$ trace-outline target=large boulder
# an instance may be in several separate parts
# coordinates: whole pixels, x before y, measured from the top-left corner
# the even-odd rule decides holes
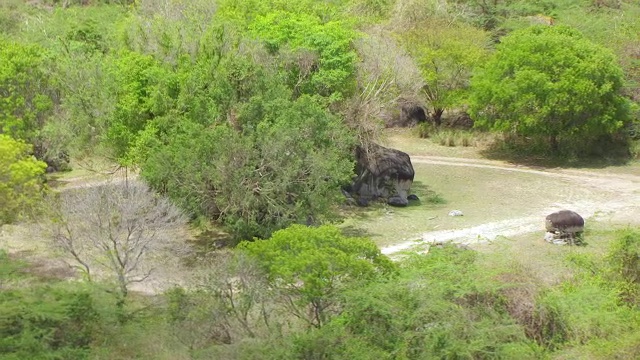
[[[450,128],[466,130],[473,128],[474,124],[473,120],[468,113],[464,112],[457,112],[450,115],[443,121],[443,125]]]
[[[569,234],[574,234],[579,233],[584,231],[584,219],[580,215],[573,211],[567,210],[562,210],[551,214],[546,217],[545,222],[546,230],[549,232],[561,232]]]
[[[420,123],[427,122],[427,115],[423,107],[415,104],[406,104],[401,107],[400,122],[401,126],[412,126],[415,124]]]
[[[548,215],[545,219],[545,225],[547,232],[544,239],[549,242],[558,244],[575,243],[580,241],[582,232],[584,231],[584,226],[585,222],[582,216],[573,211],[567,210],[562,210]]]
[[[408,203],[407,197],[409,193],[415,174],[409,155],[399,150],[388,148],[373,143],[366,149],[359,146],[356,150],[356,157],[357,161],[356,170],[356,177],[350,188],[353,195],[359,198],[367,201],[380,198],[386,199],[389,204],[395,206],[406,206]]]

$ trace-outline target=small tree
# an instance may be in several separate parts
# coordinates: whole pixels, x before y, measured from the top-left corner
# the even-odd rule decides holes
[[[18,140],[12,139],[9,135],[0,134],[0,224],[15,221],[26,209],[34,204],[41,198],[44,187],[43,183],[46,164],[35,159],[31,154],[32,146]]]
[[[8,134],[15,138],[33,142],[47,119],[51,114],[54,106],[48,76],[45,72],[46,64],[46,51],[39,46],[23,44],[5,40],[0,38],[0,132]]]
[[[445,110],[461,104],[466,97],[473,68],[481,63],[487,55],[489,40],[488,33],[465,24],[459,24],[433,18],[428,24],[422,23],[401,34],[400,39],[408,53],[415,59],[423,80],[422,92],[431,107],[430,115],[436,125],[441,125],[441,117]]]
[[[218,252],[199,269],[192,292],[178,287],[168,292],[168,323],[176,338],[193,351],[208,347],[212,344],[228,344],[235,343],[247,338],[263,338],[278,333],[282,336],[283,318],[271,315],[275,308],[275,290],[268,283],[263,271],[253,259],[240,252]]]
[[[620,94],[624,74],[610,51],[587,40],[576,30],[566,27],[536,26],[517,31],[503,38],[495,54],[481,71],[472,78],[472,91],[471,112],[478,126],[504,132],[511,132],[522,136],[546,137],[552,150],[557,153],[562,140],[579,140],[584,143],[604,135],[613,134],[623,126],[628,118],[628,103]]]
[[[66,165],[67,161],[64,156],[66,144],[51,132],[51,122],[58,109],[60,95],[57,89],[57,85],[50,74],[53,67],[50,56],[47,50],[39,46],[11,41],[0,38],[0,132],[34,145],[33,151],[37,159],[46,161],[56,169],[63,169]]]
[[[293,315],[303,320],[310,326],[320,327],[328,321],[331,314],[337,310],[339,291],[362,281],[366,282],[375,278],[395,271],[395,266],[390,259],[381,254],[377,246],[369,239],[347,237],[341,234],[339,229],[331,226],[324,226],[313,228],[300,225],[293,225],[286,229],[275,232],[269,240],[241,243],[240,248],[257,260],[261,267],[265,269],[271,286],[281,291],[285,306]]]
[[[353,171],[353,164],[350,160],[350,148],[353,143],[352,135],[341,120],[324,109],[312,97],[302,96],[294,101],[279,97],[271,99],[256,95],[238,111],[236,121],[243,129],[242,133],[227,125],[204,127],[180,117],[180,127],[171,131],[168,144],[155,147],[141,167],[141,174],[154,189],[166,194],[191,214],[210,217],[221,222],[236,239],[244,240],[256,237],[267,238],[274,231],[295,223],[313,222],[318,223],[337,217],[334,206],[340,201],[339,185],[349,181]]]
[[[101,268],[114,278],[118,286],[119,305],[122,306],[128,294],[130,284],[143,281],[148,278],[154,268],[150,260],[153,255],[167,246],[172,238],[171,231],[185,224],[185,217],[175,206],[166,199],[152,193],[144,183],[137,181],[129,181],[126,185],[122,183],[113,183],[70,190],[60,193],[58,207],[53,223],[53,240],[55,245],[71,256],[90,280],[94,267]]]

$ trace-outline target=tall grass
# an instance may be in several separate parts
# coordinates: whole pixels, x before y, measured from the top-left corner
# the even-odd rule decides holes
[[[444,128],[440,128],[436,127],[430,123],[420,123],[415,127],[416,134],[421,138],[428,138],[433,142],[442,146],[455,147],[477,147],[486,144],[491,136],[490,134],[471,130]]]

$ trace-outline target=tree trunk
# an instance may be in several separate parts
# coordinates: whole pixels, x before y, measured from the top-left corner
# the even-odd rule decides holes
[[[558,140],[556,135],[551,135],[549,138],[549,142],[553,153],[556,154],[559,152],[559,145]]]
[[[440,108],[436,108],[433,113],[432,116],[433,121],[436,126],[439,127],[441,124],[441,120],[444,109]]]

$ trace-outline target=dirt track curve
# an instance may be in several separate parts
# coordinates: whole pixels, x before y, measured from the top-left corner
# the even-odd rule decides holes
[[[588,220],[606,215],[615,217],[621,222],[635,222],[632,216],[640,210],[640,176],[570,169],[542,169],[513,165],[499,161],[431,156],[413,156],[411,158],[412,163],[419,164],[482,168],[505,172],[518,172],[553,178],[563,179],[571,184],[569,191],[575,191],[577,195],[566,197],[572,200],[561,203],[550,203],[548,207],[537,211],[533,214],[529,212],[521,216],[460,229],[442,230],[422,233],[396,244],[382,248],[382,253],[390,255],[407,250],[419,245],[446,242],[451,242],[469,245],[490,242],[501,236],[510,237],[542,230],[541,225],[545,216],[554,211],[562,209],[570,209],[579,213]]]

